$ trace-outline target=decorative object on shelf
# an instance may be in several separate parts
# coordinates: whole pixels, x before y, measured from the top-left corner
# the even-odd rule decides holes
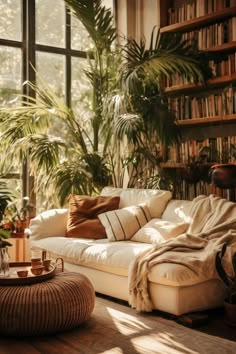
[[[217,252],[216,257],[216,269],[218,273],[218,274],[223,281],[227,287],[227,293],[224,304],[225,310],[225,321],[228,325],[232,326],[236,326],[236,250],[232,249],[232,262],[234,275],[228,275],[223,266],[223,258],[227,250],[227,243],[225,243],[222,248],[222,250]]]
[[[219,188],[223,189],[227,189],[236,188],[236,164],[216,164],[211,167],[210,172],[211,180],[212,184]]]

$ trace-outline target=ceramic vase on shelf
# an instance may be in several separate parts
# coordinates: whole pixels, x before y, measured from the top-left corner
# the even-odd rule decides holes
[[[0,248],[0,277],[8,277],[9,275],[9,259],[8,248],[6,247],[2,247],[4,248]]]
[[[211,179],[212,184],[219,188],[223,189],[227,189],[236,188],[236,165],[234,164],[216,164],[212,166],[210,171]]]

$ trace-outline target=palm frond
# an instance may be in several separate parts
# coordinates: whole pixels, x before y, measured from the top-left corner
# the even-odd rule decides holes
[[[140,115],[136,114],[128,113],[126,113],[119,116],[114,125],[114,132],[118,139],[123,140],[126,136],[128,140],[132,144],[136,145],[140,143],[141,141],[141,135],[143,131],[144,133],[143,121],[142,117]]]
[[[86,171],[84,163],[77,161],[74,162],[70,161],[66,161],[61,164],[57,166],[53,169],[49,175],[46,185],[50,185],[52,182],[55,186],[55,189],[59,197],[59,202],[61,206],[65,205],[68,197],[71,193],[76,194],[84,194],[89,195],[93,192],[92,181],[92,177],[90,173]]]
[[[142,40],[139,44],[133,39],[128,40],[127,45],[124,49],[126,61],[123,65],[123,75],[122,79],[125,87],[132,92],[135,92],[136,87],[140,80],[144,82],[151,82],[156,83],[160,91],[162,84],[162,77],[164,76],[169,77],[177,73],[185,77],[189,80],[193,80],[195,83],[202,82],[212,76],[212,72],[209,66],[208,61],[209,59],[206,54],[196,49],[195,44],[182,39],[182,33],[164,33],[160,34],[160,30],[154,35],[155,27],[152,33],[149,49],[145,49],[147,44]]]
[[[109,50],[116,36],[116,30],[113,26],[113,17],[111,11],[102,6],[102,0],[64,0],[68,7],[72,12],[82,23],[88,32],[94,43],[99,53],[101,53],[104,49]]]

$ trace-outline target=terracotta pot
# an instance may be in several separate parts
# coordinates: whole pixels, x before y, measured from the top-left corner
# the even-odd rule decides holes
[[[224,302],[225,314],[225,323],[229,325],[230,326],[236,326],[236,304],[232,304],[226,301]]]
[[[14,230],[15,228],[14,232],[17,233],[24,233],[25,230],[28,226],[28,220],[15,220],[14,223]]]
[[[223,189],[228,189],[235,188],[236,186],[236,165],[232,164],[218,164],[212,166],[210,171],[211,179],[212,184],[213,184],[217,187]]]

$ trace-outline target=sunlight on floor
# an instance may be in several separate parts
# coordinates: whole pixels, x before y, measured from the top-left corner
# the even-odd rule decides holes
[[[116,310],[112,308],[107,307],[107,312],[109,313],[113,320],[119,331],[119,332],[125,336],[130,336],[130,335],[144,331],[151,330],[152,328],[144,324],[143,322],[132,316]]]

